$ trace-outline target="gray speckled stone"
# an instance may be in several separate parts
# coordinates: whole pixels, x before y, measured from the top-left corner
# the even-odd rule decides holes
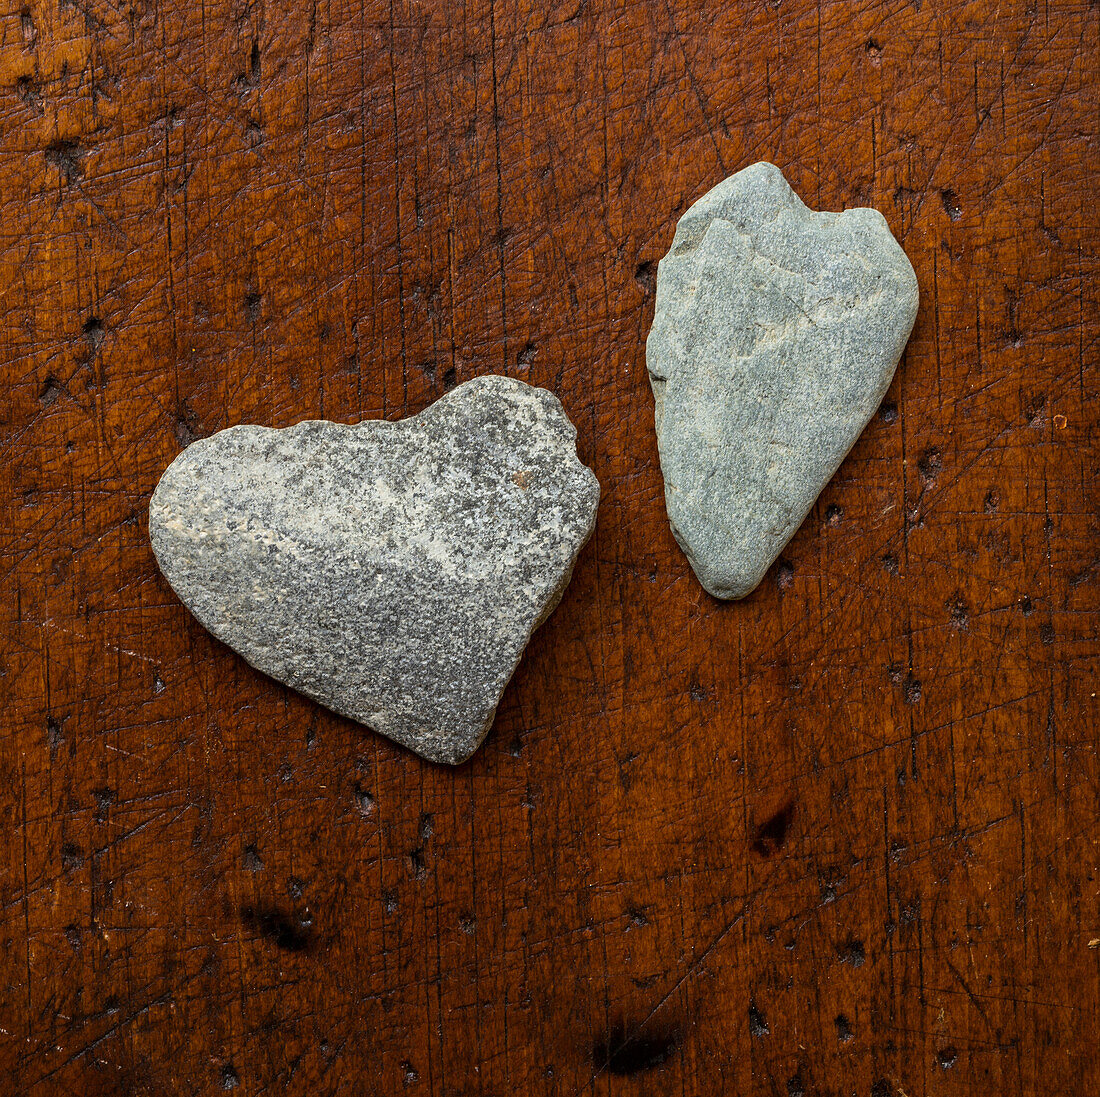
[[[913,268],[879,212],[868,208],[821,214],[807,209],[774,165],[759,162],[724,180],[691,206],[678,223],[671,249],[659,264],[654,322],[647,343],[647,363],[656,404],[656,425],[670,524],[701,582],[717,598],[740,598],[753,590],[804,518],[878,406],[889,385],[917,315],[918,289]]]
[[[533,631],[555,608],[570,578],[575,559],[593,530],[599,495],[597,479],[576,457],[575,430],[554,394],[511,379],[490,375],[462,385],[417,415],[399,422],[375,420],[349,426],[318,420],[283,429],[239,425],[192,444],[166,470],[150,502],[150,536],[158,564],[175,591],[203,625],[261,671],[435,761],[458,764],[475,752],[492,723],[498,701]]]

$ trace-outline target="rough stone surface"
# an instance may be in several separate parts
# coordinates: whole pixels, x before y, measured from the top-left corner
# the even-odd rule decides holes
[[[476,750],[492,723],[496,707],[532,632],[553,611],[570,578],[574,562],[594,526],[599,494],[597,479],[576,457],[574,428],[553,394],[502,376],[470,380],[412,418],[347,425],[311,420],[286,429],[238,425],[188,446],[165,472],[150,502],[150,536],[158,564],[175,591],[203,625],[255,667],[344,715],[367,725],[434,761],[460,763]]]
[[[775,166],[760,162],[726,179],[697,201],[679,221],[669,253],[659,262],[654,322],[647,341],[647,363],[656,404],[656,425],[670,525],[704,587],[718,598],[740,598],[752,591],[804,518],[884,397],[918,312],[918,287],[912,267],[879,211],[863,208],[832,214],[808,210]]]

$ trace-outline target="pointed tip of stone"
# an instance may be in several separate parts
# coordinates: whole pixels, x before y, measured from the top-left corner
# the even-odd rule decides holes
[[[479,750],[490,732],[495,716],[495,708],[487,722],[468,736],[458,735],[454,740],[447,743],[439,743],[429,740],[422,740],[416,743],[395,740],[412,751],[425,760],[435,764],[456,767],[466,764]]]
[[[726,574],[722,574],[714,577],[704,576],[696,572],[704,589],[714,598],[724,601],[734,601],[743,599],[753,592],[761,581],[761,577],[754,577],[750,579],[744,579]]]
[[[684,553],[699,582],[712,597],[724,601],[740,600],[750,594],[758,586],[767,570],[768,563],[758,559],[754,560],[751,553],[743,553],[726,556],[714,553],[711,547],[696,540],[685,537],[674,522],[670,522],[673,534]]]

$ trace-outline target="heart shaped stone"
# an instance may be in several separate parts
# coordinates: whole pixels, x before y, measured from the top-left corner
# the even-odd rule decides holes
[[[152,496],[149,515],[150,538],[159,566],[176,593],[204,626],[258,669],[336,711],[369,726],[430,760],[458,764],[477,750],[492,722],[497,705],[534,629],[552,612],[568,584],[576,557],[594,528],[599,492],[595,476],[576,456],[576,431],[555,395],[512,379],[488,375],[460,386],[419,414],[398,422],[375,420],[352,426],[314,420],[283,429],[239,425],[193,443],[169,466]]]
[[[775,166],[760,162],[724,180],[691,206],[679,221],[669,253],[659,262],[654,320],[646,346],[647,365],[656,403],[655,420],[670,525],[703,586],[718,598],[740,598],[752,591],[801,523],[883,399],[915,321],[919,293],[913,268],[879,212],[865,207],[832,214],[808,210]]]

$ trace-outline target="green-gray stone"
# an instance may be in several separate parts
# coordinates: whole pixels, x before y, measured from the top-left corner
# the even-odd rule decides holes
[[[679,221],[669,253],[659,262],[654,322],[647,341],[647,364],[656,403],[655,420],[671,528],[704,587],[718,598],[740,598],[753,590],[805,517],[883,399],[918,312],[918,288],[913,268],[879,211],[862,208],[833,214],[808,210],[774,165],[759,162],[724,180],[691,206]]]

